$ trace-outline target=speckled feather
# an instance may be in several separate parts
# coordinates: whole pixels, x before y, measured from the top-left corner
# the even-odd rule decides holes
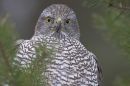
[[[19,50],[17,54],[15,59],[21,62],[21,65],[24,65],[28,63],[31,63],[31,60],[36,58],[36,54],[34,46],[38,45],[39,43],[42,44],[46,44],[47,46],[47,48],[53,48],[55,45],[55,49],[56,49],[52,56],[53,56],[54,60],[53,59],[47,68],[46,73],[46,75],[48,79],[48,85],[51,86],[99,86],[101,78],[102,72],[101,68],[94,54],[90,52],[80,43],[79,38],[79,28],[77,24],[78,24],[76,17],[76,16],[72,10],[65,5],[57,4],[59,5],[55,4],[44,10],[39,19],[35,29],[35,35],[29,40],[25,40],[19,43]],[[53,16],[53,18],[61,17],[62,18],[68,18],[73,20],[75,24],[73,24],[74,28],[72,31],[68,31],[70,32],[75,31],[72,33],[68,33],[67,31],[63,32],[61,32],[62,36],[64,33],[64,36],[60,37],[61,35],[57,37],[53,36],[51,31],[46,32],[48,27],[47,26],[43,24],[44,18],[42,21],[42,18],[47,17],[49,16]],[[49,12],[53,10],[56,11],[56,9],[60,9],[61,11],[58,10],[58,12]],[[67,26],[69,27],[67,29],[71,27]],[[71,15],[73,14],[74,16]],[[67,16],[70,15],[69,17]],[[65,10],[66,8],[66,12]]]

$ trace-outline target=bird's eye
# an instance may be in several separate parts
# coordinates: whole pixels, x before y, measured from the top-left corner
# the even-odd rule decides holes
[[[70,24],[70,19],[66,20],[66,23],[69,24]]]
[[[51,20],[51,19],[47,17],[46,20],[47,23],[52,21]]]

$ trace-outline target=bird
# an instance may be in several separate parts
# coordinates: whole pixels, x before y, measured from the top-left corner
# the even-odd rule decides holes
[[[48,82],[48,86],[99,86],[101,82],[102,78],[102,69],[96,57],[92,52],[88,51],[85,47],[80,41],[80,31],[76,15],[74,11],[66,5],[60,4],[53,4],[44,9],[39,18],[36,24],[35,28],[35,32],[32,38],[28,40],[23,40],[25,39],[19,40],[15,43],[18,45],[19,45],[17,53],[15,58],[20,61],[21,65],[23,65],[27,63],[31,63],[31,60],[29,59],[35,59],[36,57],[36,52],[34,46],[39,44],[43,44],[45,43],[47,47],[47,49],[50,49],[55,48],[55,50],[51,56],[54,58],[49,64],[46,69],[47,73]]]

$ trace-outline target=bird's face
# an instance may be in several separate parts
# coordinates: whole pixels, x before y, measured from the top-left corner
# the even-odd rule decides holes
[[[55,37],[59,39],[64,39],[66,37],[72,37],[78,40],[79,40],[80,34],[79,32],[79,28],[76,16],[73,10],[68,7],[68,6],[60,4],[54,4],[48,7],[44,10],[43,11],[40,16],[37,23],[35,30],[35,35],[39,35],[39,34]]]

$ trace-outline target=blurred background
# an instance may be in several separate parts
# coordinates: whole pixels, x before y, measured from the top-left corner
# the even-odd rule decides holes
[[[80,39],[83,45],[90,51],[94,53],[97,57],[102,67],[103,73],[103,75],[102,86],[114,86],[113,84],[116,77],[121,74],[127,71],[128,71],[128,64],[124,61],[126,60],[122,54],[121,54],[122,52],[117,49],[113,46],[111,45],[113,44],[106,41],[105,41],[101,34],[102,34],[99,30],[95,29],[93,24],[92,14],[96,13],[100,14],[104,13],[102,12],[102,8],[101,6],[96,8],[90,8],[84,7],[81,5],[84,0],[0,0],[0,14],[5,15],[8,13],[12,14],[11,15],[11,21],[13,21],[15,23],[16,27],[16,31],[20,34],[20,38],[23,39],[29,39],[33,36],[35,27],[37,21],[39,16],[43,10],[44,9],[48,6],[52,4],[65,4],[67,5],[74,10],[77,15],[78,20],[80,29],[81,35]]]

